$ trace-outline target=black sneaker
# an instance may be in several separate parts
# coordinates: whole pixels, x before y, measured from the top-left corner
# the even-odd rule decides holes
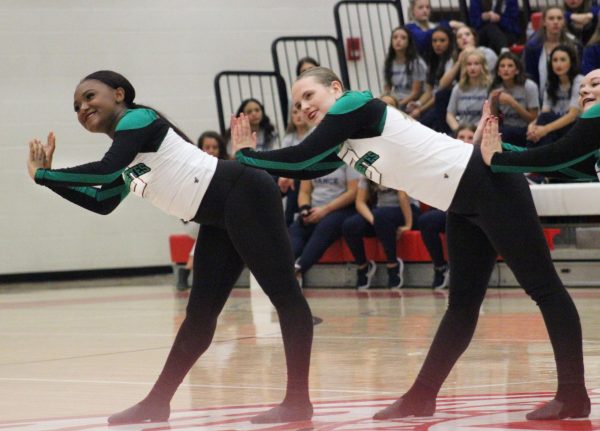
[[[188,269],[184,267],[178,267],[177,270],[177,281],[176,286],[177,290],[182,291],[189,289],[188,278],[190,274],[191,270]]]
[[[398,265],[391,268],[387,268],[388,272],[388,288],[393,289],[400,289],[403,285],[403,273],[404,265],[402,259],[398,258],[397,257]]]
[[[365,290],[369,288],[372,280],[375,274],[377,267],[374,261],[369,261],[366,267],[361,269],[357,269],[357,283],[356,285],[358,290]]]
[[[434,267],[434,279],[432,285],[432,289],[439,290],[447,288],[449,281],[449,269],[447,264],[439,267]]]

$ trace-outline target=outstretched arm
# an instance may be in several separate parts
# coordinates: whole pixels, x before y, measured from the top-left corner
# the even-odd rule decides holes
[[[566,174],[567,170],[575,166],[584,172],[576,173],[575,177],[591,180],[596,178],[594,164],[599,146],[596,136],[600,127],[600,105],[596,105],[579,118],[567,134],[553,143],[524,151],[494,151],[489,161],[493,172],[552,172],[559,171]],[[504,149],[512,149],[510,145],[503,144]]]
[[[375,136],[381,121],[385,114],[386,106],[382,101],[372,99],[359,108],[337,113],[328,113],[312,133],[296,146],[275,150],[258,152],[251,149],[252,138],[249,132],[245,117],[241,117],[232,126],[232,139],[234,147],[238,149],[236,156],[237,160],[246,165],[266,170],[272,174],[292,178],[309,179],[319,177],[331,172],[340,167],[343,163],[337,156],[341,144],[347,139],[360,133],[370,133]]]

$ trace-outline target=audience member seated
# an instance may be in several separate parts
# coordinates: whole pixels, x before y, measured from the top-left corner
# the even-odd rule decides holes
[[[551,6],[544,9],[542,13],[541,25],[539,29],[526,43],[523,53],[526,69],[527,76],[537,83],[541,93],[546,87],[549,55],[552,50],[560,44],[572,45],[580,54],[581,45],[574,37],[567,32],[563,9],[558,6]]]
[[[442,78],[452,67],[455,61],[456,54],[455,47],[455,38],[452,30],[444,27],[438,27],[432,32],[431,45],[427,56],[428,72],[426,77],[425,90],[419,100],[408,106],[410,115],[425,125],[439,132],[446,133],[450,132],[446,122],[446,111],[451,91],[450,84],[446,87],[442,87],[440,83]]]
[[[427,52],[431,43],[431,36],[434,29],[438,26],[447,27],[453,29],[465,24],[461,22],[453,20],[449,21],[443,21],[438,24],[434,23],[429,20],[431,15],[431,8],[429,0],[410,0],[408,10],[409,22],[405,27],[410,32],[419,53],[424,59],[427,55]]]
[[[594,33],[589,40],[587,44],[583,50],[581,66],[581,74],[585,75],[593,70],[600,68],[600,20],[595,29]]]
[[[470,25],[476,29],[479,37],[479,44],[492,48],[496,54],[500,54],[503,48],[509,47],[518,41],[522,33],[519,16],[519,6],[517,0],[470,0],[469,9],[469,19]]]
[[[298,197],[299,217],[289,226],[289,232],[296,259],[296,276],[302,287],[302,276],[313,266],[332,243],[342,235],[342,225],[345,219],[355,214],[354,203],[356,197],[357,185],[360,174],[352,168],[345,165],[328,175],[311,180],[302,180]]]
[[[355,205],[357,213],[344,221],[342,229],[344,238],[354,257],[357,268],[357,280],[356,287],[361,290],[369,288],[377,267],[375,261],[368,261],[366,256],[363,238],[376,236],[383,247],[387,260],[386,264],[388,275],[388,288],[395,289],[401,288],[403,284],[403,261],[396,255],[396,241],[401,237],[402,233],[412,228],[420,213],[418,201],[411,202],[408,196],[405,192],[387,188],[376,184],[362,177],[359,182]]]
[[[302,113],[298,108],[292,107],[287,129],[282,141],[282,147],[290,147],[298,144],[309,134],[311,130]],[[298,212],[298,194],[300,181],[288,178],[279,177],[278,181],[278,185],[282,194],[286,196],[285,219],[288,226],[294,221],[295,216]]]
[[[445,233],[446,221],[446,212],[440,210],[435,208],[431,208],[421,213],[418,219],[418,225],[421,232],[421,236],[432,260],[434,276],[431,286],[434,289],[443,289],[447,287],[449,282],[449,267],[444,252],[444,247],[440,235]],[[476,126],[461,124],[457,131],[456,138],[467,143],[472,143]]]
[[[307,70],[314,67],[318,67],[320,66],[319,62],[315,59],[309,56],[307,56],[298,60],[296,67],[296,75],[297,77],[302,73]]]
[[[211,155],[220,159],[228,159],[230,158],[227,152],[226,143],[219,133],[212,131],[204,131],[197,140],[197,145],[201,150]],[[177,268],[177,281],[176,286],[178,290],[185,290],[189,288],[189,276],[193,268],[193,260],[195,245],[194,243],[185,266]],[[199,225],[197,223],[183,221],[186,228],[186,234],[193,238],[197,238],[199,229]]]
[[[587,44],[590,38],[594,32],[598,21],[598,13],[600,8],[597,4],[596,0],[564,0],[565,18],[568,31],[581,41],[583,45]]]
[[[491,48],[480,43],[476,33],[473,28],[463,25],[456,30],[456,45],[459,52],[461,52],[469,48],[476,48],[483,52],[485,57],[488,70],[492,70],[495,68],[498,56]]]
[[[577,118],[580,112],[578,106],[579,90],[583,76],[578,74],[577,56],[576,52],[571,45],[559,45],[552,50],[550,57],[550,61],[547,67],[548,84],[543,99],[542,111],[535,122],[531,123],[528,129],[528,146],[534,147],[543,145],[553,142],[564,135],[570,128]]]
[[[472,124],[477,124],[480,120],[484,103],[488,95],[488,88],[491,82],[490,76],[486,64],[486,60],[483,54],[479,49],[469,48],[462,57],[461,72],[459,84],[453,88],[451,94],[447,109],[446,120],[450,129],[455,133],[458,129],[459,123]]]
[[[504,52],[499,57],[494,73],[494,79],[491,86],[490,99],[493,111],[502,114],[501,130],[502,138],[505,142],[524,147],[527,143],[527,133],[528,125],[536,119],[539,111],[539,91],[537,86],[532,80],[527,79],[522,61],[518,56],[511,52]]]
[[[418,100],[422,92],[423,86],[427,72],[427,67],[425,62],[419,55],[413,40],[409,32],[403,27],[398,27],[393,30],[390,40],[390,43],[384,65],[384,91],[393,94],[398,101],[397,107],[405,111],[409,103]]]
[[[274,127],[269,118],[265,113],[263,104],[258,100],[254,98],[249,98],[243,101],[242,101],[236,113],[236,118],[243,112],[249,119],[251,128],[254,133],[256,133],[256,149],[259,151],[274,149],[278,146],[278,137]],[[228,131],[229,136],[230,131]]]

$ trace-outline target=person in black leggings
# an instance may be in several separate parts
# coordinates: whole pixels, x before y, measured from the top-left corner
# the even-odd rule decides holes
[[[69,201],[100,214],[109,214],[130,193],[137,194],[166,212],[184,220],[192,220],[201,224],[194,257],[194,277],[185,319],[178,332],[161,374],[147,397],[132,407],[107,418],[110,425],[144,422],[167,421],[170,414],[170,401],[186,374],[211,343],[219,315],[245,263],[253,274],[275,307],[279,316],[286,358],[288,379],[286,396],[281,404],[253,418],[253,423],[274,423],[311,419],[313,411],[308,392],[308,378],[313,329],[311,312],[294,276],[294,258],[284,222],[279,192],[271,177],[264,172],[243,166],[234,161],[220,160],[200,150],[163,116],[151,108],[135,104],[135,89],[125,77],[113,71],[99,71],[86,76],[75,89],[74,106],[79,121],[87,131],[106,134],[114,141],[102,160],[66,169],[51,169],[56,140],[51,132],[45,145],[37,139],[30,141],[28,171],[36,183],[46,186]]]
[[[501,254],[525,290],[536,302],[543,316],[554,352],[558,377],[558,386],[555,398],[526,415],[528,419],[552,419],[589,416],[590,402],[585,385],[581,330],[578,312],[555,270],[526,180],[522,174],[509,173],[495,174],[484,164],[479,145],[470,145],[429,129],[376,99],[368,92],[345,91],[339,78],[329,69],[313,68],[301,75],[292,88],[294,103],[317,127],[303,142],[294,147],[265,152],[256,152],[248,120],[242,116],[232,126],[237,159],[246,164],[291,177],[295,175],[319,175],[320,169],[344,162],[379,184],[404,191],[416,199],[441,210],[447,210],[447,237],[450,269],[449,304],[419,375],[411,388],[393,404],[373,416],[379,420],[410,416],[428,416],[435,412],[437,394],[448,374],[472,339],[480,309],[497,256]],[[484,117],[489,117],[489,104],[485,104]],[[596,146],[590,154],[598,154]],[[475,135],[481,136],[481,127]]]

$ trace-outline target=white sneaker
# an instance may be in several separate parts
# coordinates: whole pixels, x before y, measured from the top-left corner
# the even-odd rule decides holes
[[[403,276],[404,264],[402,259],[398,258],[397,257],[398,267],[388,268],[388,288],[393,289],[398,289],[402,288],[403,284]]]
[[[370,286],[377,269],[377,264],[373,261],[369,261],[366,267],[362,269],[357,269],[357,282],[356,286],[358,290],[367,290]]]

